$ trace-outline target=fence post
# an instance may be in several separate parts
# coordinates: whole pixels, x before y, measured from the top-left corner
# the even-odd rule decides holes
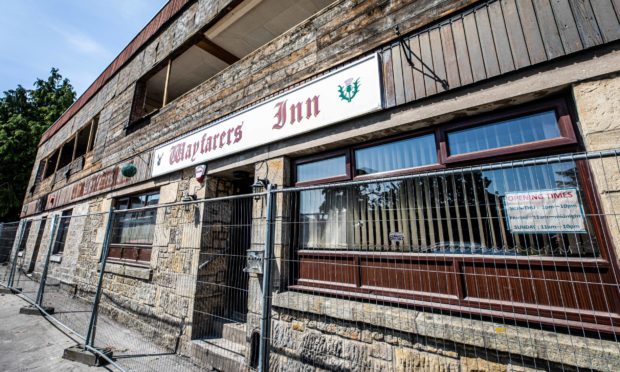
[[[15,246],[15,251],[13,257],[13,262],[11,263],[11,267],[9,275],[9,279],[7,285],[9,288],[13,288],[15,272],[16,270],[16,266],[19,250],[23,237],[26,223],[25,220],[21,220],[19,225],[20,227],[19,232],[19,236],[17,246]]]
[[[58,231],[59,223],[60,216],[57,214],[52,217],[51,231],[45,263],[43,269],[41,276],[39,287],[36,299],[36,305],[41,307],[43,298],[44,290],[45,285],[50,261],[53,250],[54,250],[55,240]]]
[[[113,221],[114,213],[114,208],[110,207],[108,214],[108,218],[105,233],[102,250],[99,276],[89,324],[85,341],[85,348],[87,346],[94,347],[94,342],[96,330],[96,325],[98,312],[98,308],[101,296],[103,279],[107,260],[109,251],[109,244]]]
[[[263,291],[263,300],[261,324],[261,337],[259,351],[259,372],[264,372],[269,371],[269,351],[271,323],[271,280],[273,252],[273,218],[274,209],[273,188],[271,182],[267,186],[267,201],[265,243],[264,253],[263,274],[263,281],[262,285]]]

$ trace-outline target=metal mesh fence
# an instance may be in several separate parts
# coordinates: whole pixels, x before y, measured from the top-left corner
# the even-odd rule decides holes
[[[19,238],[19,242],[16,246],[16,262],[13,269],[12,286],[31,301],[36,301],[39,287],[40,272],[35,272],[38,257],[37,253],[42,242],[42,237],[38,230],[38,226],[44,223],[42,218],[35,218],[23,220]]]
[[[0,248],[10,263],[0,267],[0,280],[9,285],[10,271],[14,266],[12,288],[22,288],[22,295],[49,312],[48,316],[76,334],[90,347],[113,352],[117,368],[127,370],[304,370],[582,370],[620,371],[620,294],[616,246],[620,239],[617,209],[620,192],[620,162],[615,152],[548,157],[372,180],[268,190],[263,193],[157,205],[159,194],[126,199],[107,213],[82,213],[74,208],[59,215],[2,225]]]
[[[216,368],[220,370],[231,370],[244,365],[248,291],[248,274],[244,272],[247,250],[250,246],[252,230],[261,229],[262,217],[252,215],[252,204],[261,202],[250,196],[200,201],[169,206],[151,206],[114,211],[111,228],[108,255],[103,278],[101,302],[99,306],[94,343],[97,348],[111,348],[119,364],[132,370],[159,370]]]
[[[614,153],[573,155],[422,173],[408,176],[281,190],[284,209],[293,212],[275,226],[291,236],[275,242],[287,249],[276,249],[274,264],[280,267],[282,281],[273,295],[274,315],[270,370],[290,370],[311,367],[330,370],[428,369],[435,365],[448,369],[460,367],[488,370],[500,365],[541,370],[575,370],[581,368],[611,371],[620,369],[619,318],[620,287],[616,265],[618,233],[617,195],[620,185],[609,182],[620,174],[619,160]]]
[[[87,335],[94,302],[94,295],[97,283],[96,278],[97,268],[92,259],[101,248],[97,243],[97,237],[90,233],[105,225],[106,213],[94,213],[86,215],[72,215],[70,210],[63,213],[50,221],[45,233],[48,238],[44,252],[39,259],[40,270],[45,277],[41,294],[40,304],[44,309],[53,310],[53,318],[75,333],[81,340],[85,339]]]
[[[18,235],[20,223],[18,222],[11,222],[7,223],[0,223],[0,283],[6,286],[8,283],[14,257],[14,249],[16,240],[19,238]]]

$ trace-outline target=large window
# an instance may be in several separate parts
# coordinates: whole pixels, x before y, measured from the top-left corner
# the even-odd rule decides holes
[[[156,208],[151,208],[133,211],[131,209],[142,208],[157,205],[159,201],[159,191],[123,197],[116,200],[116,204],[118,212],[114,214],[114,219],[112,237],[110,247],[109,258],[131,262],[150,262],[156,218]]]
[[[461,311],[466,313],[528,322],[537,319],[542,323],[565,326],[570,319],[579,330],[608,330],[610,325],[618,326],[618,282],[604,213],[600,210],[588,160],[524,162],[520,159],[579,151],[570,119],[562,102],[554,101],[515,109],[507,112],[450,123],[437,128],[433,133],[414,133],[411,138],[369,144],[342,150],[353,161],[336,171],[325,166],[312,167],[305,158],[300,166],[315,169],[312,184],[320,184],[323,176],[330,185],[318,186],[300,191],[291,199],[298,216],[291,224],[294,261],[289,289],[326,295],[341,295],[362,300],[394,302],[405,306],[418,305],[451,312]],[[329,181],[334,174],[350,174],[348,179],[365,181],[346,184]]]
[[[302,191],[299,195],[299,229],[297,245],[299,249],[385,251],[452,254],[523,255],[593,257],[599,256],[599,248],[593,233],[592,221],[584,216],[574,220],[584,222],[580,232],[555,233],[527,232],[517,229],[517,217],[508,218],[505,199],[519,193],[532,193],[547,190],[575,192],[577,204],[587,211],[584,195],[583,172],[575,161],[486,171],[470,171],[397,181],[369,183],[346,187]],[[536,105],[529,111],[500,115],[494,120],[486,118],[464,124],[451,123],[434,132],[352,148],[343,152],[355,159],[350,164],[345,161],[347,155],[315,160],[302,159],[296,166],[297,184],[332,182],[337,175],[341,179],[374,178],[448,166],[450,156],[476,152],[485,158],[484,150],[499,149],[513,157],[520,153],[528,155],[528,144],[559,138],[564,140],[574,138],[571,128],[561,127],[567,111],[562,104]],[[550,148],[561,148],[562,143],[550,142]]]

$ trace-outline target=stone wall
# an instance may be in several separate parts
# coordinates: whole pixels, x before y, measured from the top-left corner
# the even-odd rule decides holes
[[[615,74],[578,83],[573,85],[573,94],[578,117],[578,125],[586,150],[591,151],[620,150],[620,108],[618,96],[620,89],[620,75]],[[595,158],[588,161],[600,203],[596,206],[600,209],[608,228],[604,233],[604,243],[615,249],[616,260],[620,255],[620,163],[617,157]]]
[[[84,170],[69,176],[68,183],[78,180],[95,171],[148,151],[160,144],[268,97],[286,88],[292,87],[313,76],[370,51],[395,37],[393,27],[398,24],[403,33],[424,26],[439,17],[456,11],[476,0],[444,0],[365,2],[354,0],[339,0],[300,24],[164,107],[151,120],[149,125],[130,134],[126,134],[124,127],[128,120],[136,81],[164,59],[226,6],[230,1],[200,0],[193,4],[103,87],[101,91],[56,134],[39,148],[35,164],[50,154],[77,130],[99,112],[100,120],[93,153],[86,156]],[[58,187],[46,180],[34,194],[26,197],[25,204]],[[32,171],[30,186],[34,183],[36,167]]]
[[[408,371],[413,370],[436,371],[495,371],[574,370],[581,368],[612,371],[620,369],[620,356],[616,342],[555,331],[524,327],[501,321],[492,321],[385,305],[380,302],[371,303],[292,292],[284,292],[274,296],[274,305],[271,360],[272,370],[280,371],[293,370],[363,370]]]

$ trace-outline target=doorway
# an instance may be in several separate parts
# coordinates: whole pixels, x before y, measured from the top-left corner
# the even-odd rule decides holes
[[[216,190],[217,194],[205,200],[203,205],[199,264],[196,276],[196,289],[194,303],[192,337],[209,343],[216,339],[224,339],[227,349],[241,354],[245,338],[245,324],[247,316],[249,274],[245,272],[247,250],[251,247],[252,211],[253,202],[251,185],[254,177],[250,172],[238,170],[218,177],[211,176],[206,182],[211,182],[208,190]]]
[[[247,251],[250,247],[252,216],[252,197],[238,199],[232,200],[230,236],[229,240],[230,250],[227,256],[227,261],[225,279],[227,291],[225,309],[228,309],[226,317],[232,321],[246,323],[247,303],[248,275],[243,271],[246,265],[246,259]],[[235,191],[235,195],[247,195],[251,194],[251,179],[246,176],[242,179],[233,181],[233,188]]]

